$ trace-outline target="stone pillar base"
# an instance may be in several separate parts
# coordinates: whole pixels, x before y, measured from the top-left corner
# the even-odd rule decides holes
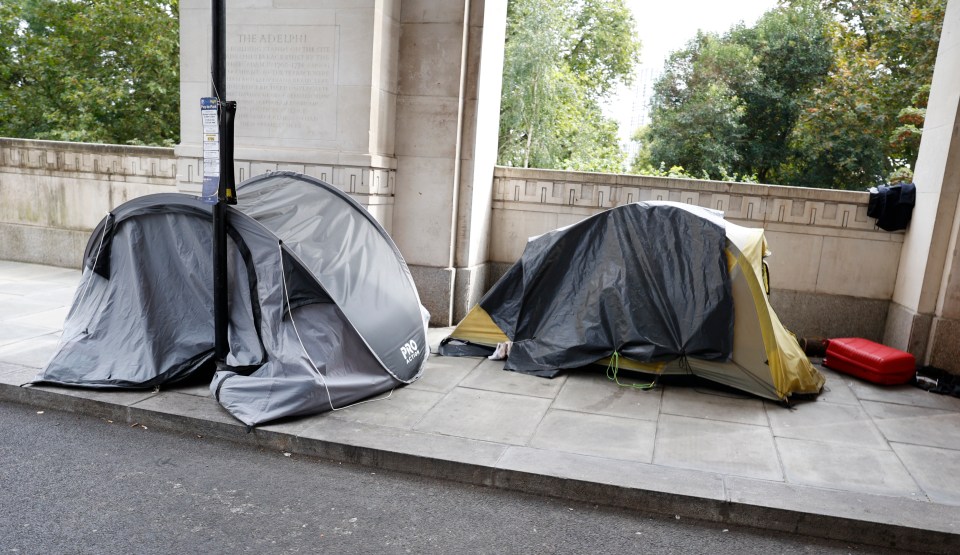
[[[443,268],[414,265],[408,265],[418,289],[421,302],[431,314],[431,326],[449,326],[456,325],[482,297],[492,284],[491,276],[503,274],[489,263],[463,268]]]
[[[960,320],[933,316],[928,314],[918,314],[896,303],[891,302],[883,344],[909,352],[915,356],[919,365],[930,365],[960,376]]]
[[[921,362],[924,358],[929,340],[933,317],[928,314],[919,314],[895,302],[891,302],[888,312],[883,342],[886,345],[909,352],[915,356]]]
[[[928,349],[928,360],[930,365],[946,370],[953,374],[960,375],[960,320],[944,318],[933,318],[930,332],[931,338]]]

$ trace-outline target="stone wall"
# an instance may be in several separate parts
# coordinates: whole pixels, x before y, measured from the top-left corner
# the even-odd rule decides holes
[[[878,340],[882,339],[888,306],[895,284],[904,234],[880,231],[866,215],[868,193],[859,192],[637,176],[504,168],[497,168],[494,180],[493,220],[489,258],[492,264],[491,280],[520,256],[527,238],[580,220],[603,209],[637,201],[666,200],[693,204],[723,211],[727,219],[740,225],[764,228],[772,255],[768,259],[771,272],[771,299],[785,325],[805,336],[859,336]]]
[[[84,248],[91,231],[111,209],[130,199],[151,193],[176,191],[176,163],[172,149],[12,139],[0,139],[0,259],[21,261],[79,268]]]
[[[641,200],[675,200],[725,211],[726,217],[737,224],[764,228],[773,254],[768,260],[771,269],[774,305],[786,325],[803,336],[858,336],[881,340],[893,290],[904,234],[878,231],[866,214],[867,193],[634,176],[506,168],[498,168],[494,172],[489,248],[469,278],[479,280],[477,288],[484,291],[520,256],[527,238],[576,221],[604,209]],[[0,258],[78,268],[89,233],[108,211],[131,198],[155,192],[174,192],[191,169],[178,168],[173,149],[6,139],[0,141]],[[392,206],[393,185],[389,173],[381,175],[371,169],[299,164],[240,162],[237,167],[238,178],[280,169],[299,171],[330,181],[376,211],[371,198],[384,198],[383,206]]]

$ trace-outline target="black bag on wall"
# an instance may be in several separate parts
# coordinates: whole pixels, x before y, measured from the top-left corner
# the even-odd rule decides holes
[[[916,187],[913,183],[900,185],[872,187],[869,191],[870,192],[867,215],[877,219],[877,227],[887,231],[896,231],[906,229],[910,222],[916,198]]]

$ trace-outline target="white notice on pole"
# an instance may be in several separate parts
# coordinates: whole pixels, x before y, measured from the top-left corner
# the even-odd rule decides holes
[[[211,204],[217,204],[218,198],[220,171],[220,152],[218,108],[218,102],[216,98],[206,97],[201,99],[201,114],[203,130],[203,183],[201,195],[201,200]]]

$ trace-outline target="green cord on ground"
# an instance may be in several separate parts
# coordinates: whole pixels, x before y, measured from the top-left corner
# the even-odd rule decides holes
[[[646,390],[653,389],[656,385],[656,380],[648,383],[623,383],[618,379],[619,365],[619,360],[620,356],[618,352],[614,351],[610,358],[606,372],[607,377],[621,387],[627,387],[635,389]]]

